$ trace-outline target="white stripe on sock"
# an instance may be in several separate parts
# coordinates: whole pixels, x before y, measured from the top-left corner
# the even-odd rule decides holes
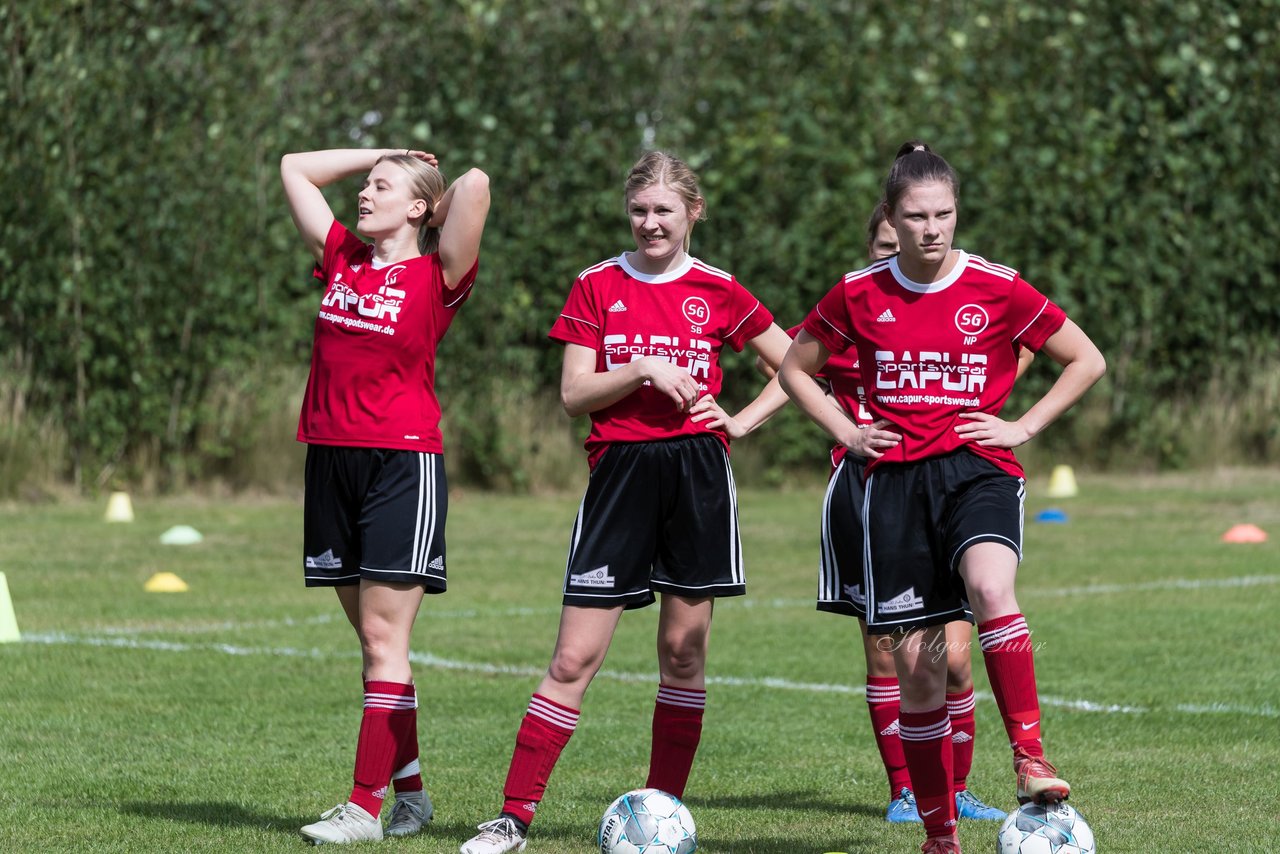
[[[532,696],[526,713],[547,722],[561,729],[573,731],[576,727],[581,713],[552,705],[549,701],[537,696]]]
[[[415,759],[393,774],[392,779],[397,780],[420,774],[421,770],[419,759]]]
[[[656,698],[656,702],[680,707],[696,709],[705,709],[706,701],[706,691],[682,689],[664,686],[660,686]]]
[[[937,723],[923,726],[910,726],[903,724],[899,717],[899,737],[904,741],[920,742],[951,737],[951,728],[949,718],[945,718]]]

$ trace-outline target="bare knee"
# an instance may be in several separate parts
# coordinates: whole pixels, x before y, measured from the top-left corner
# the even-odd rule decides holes
[[[1019,609],[1014,592],[1013,586],[1000,579],[987,579],[980,573],[974,573],[966,581],[966,590],[971,609],[980,623],[1006,614],[1017,613]]]
[[[953,694],[966,692],[972,688],[971,660],[967,652],[957,653],[954,649],[949,652],[946,681],[947,685],[947,692]]]
[[[553,655],[548,671],[548,677],[555,682],[568,685],[591,680],[604,658],[593,650],[571,647],[557,647]]]
[[[665,676],[680,679],[693,679],[701,675],[705,670],[706,650],[706,633],[701,631],[688,631],[684,632],[672,632],[661,635],[659,639],[658,651],[661,669]]]
[[[897,674],[893,654],[893,640],[891,636],[867,634],[864,638],[864,650],[868,677],[885,678],[896,678]]]

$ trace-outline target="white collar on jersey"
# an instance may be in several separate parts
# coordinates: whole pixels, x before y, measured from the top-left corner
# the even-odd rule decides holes
[[[889,268],[897,282],[904,288],[913,292],[923,294],[934,293],[944,290],[956,281],[965,270],[969,257],[968,252],[959,249],[955,266],[947,276],[936,282],[925,284],[916,282],[908,278],[900,269],[896,255],[890,260]]]
[[[647,274],[639,271],[628,262],[625,251],[617,257],[618,263],[629,275],[638,280],[646,283],[659,284],[675,281],[689,272],[694,262],[694,257],[686,253],[684,260],[676,269],[660,274]]]

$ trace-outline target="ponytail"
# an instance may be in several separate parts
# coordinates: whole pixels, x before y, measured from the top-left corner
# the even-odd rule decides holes
[[[895,209],[902,196],[913,186],[930,183],[944,183],[950,186],[954,197],[959,200],[959,180],[954,170],[944,158],[937,154],[923,141],[913,139],[906,142],[899,148],[884,187],[884,205],[891,211]],[[874,240],[874,228],[871,233]]]

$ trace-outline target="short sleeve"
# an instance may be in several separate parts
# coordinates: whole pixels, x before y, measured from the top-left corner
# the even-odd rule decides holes
[[[567,344],[573,343],[599,351],[601,323],[595,291],[586,277],[576,279],[560,315],[556,320],[548,334],[550,338]]]
[[[746,344],[769,328],[773,321],[773,314],[744,287],[735,279],[731,281],[728,312],[730,324],[723,341],[737,352],[741,352]]]
[[[847,284],[842,280],[826,294],[804,320],[802,328],[815,338],[832,354],[842,353],[854,344],[853,328],[850,321],[846,294]]]
[[[1013,333],[1013,340],[1033,351],[1038,351],[1045,341],[1062,327],[1066,319],[1065,312],[1019,276],[1014,279],[1010,300],[1009,325]]]
[[[346,263],[358,253],[366,253],[369,246],[335,219],[326,237],[322,263],[316,278],[326,282],[331,281],[337,267]]]
[[[436,262],[433,266],[438,288],[444,308],[456,311],[469,297],[478,274],[479,254],[469,270],[453,289],[448,288],[444,280],[444,266],[437,253]]]

